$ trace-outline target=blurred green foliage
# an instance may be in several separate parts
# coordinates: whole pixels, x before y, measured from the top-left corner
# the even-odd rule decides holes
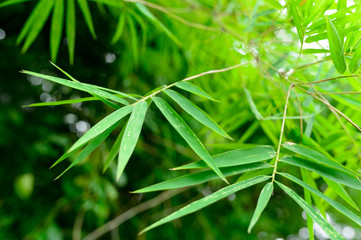
[[[51,83],[43,79],[18,73],[24,69],[49,75],[64,76],[47,61],[51,58],[62,68],[78,80],[128,93],[143,95],[156,88],[208,70],[225,68],[240,63],[250,63],[231,71],[207,76],[192,81],[221,103],[215,102],[181,91],[186,96],[207,112],[235,141],[225,139],[200,124],[184,112],[179,112],[213,155],[229,150],[259,145],[278,145],[288,84],[284,79],[291,76],[300,82],[310,82],[339,76],[323,42],[303,42],[303,48],[314,54],[299,54],[308,22],[295,16],[302,1],[288,1],[281,3],[273,0],[257,1],[154,1],[134,3],[130,1],[78,1],[88,3],[91,18],[76,5],[75,16],[76,36],[72,44],[66,29],[68,9],[64,8],[63,33],[58,46],[49,39],[54,29],[50,19],[44,18],[44,27],[36,34],[34,29],[27,33],[36,35],[25,54],[16,44],[19,33],[38,1],[29,1],[0,8],[0,137],[1,164],[0,171],[0,239],[80,239],[124,212],[158,195],[160,193],[134,194],[130,192],[183,174],[169,169],[198,159],[178,133],[167,124],[165,119],[153,105],[149,109],[137,146],[120,180],[116,182],[116,166],[113,162],[109,170],[102,174],[103,164],[120,131],[116,131],[86,159],[57,180],[53,181],[69,164],[66,160],[54,169],[48,169],[84,132],[113,110],[103,103],[93,101],[53,107],[22,107],[31,103],[65,100],[90,96],[82,92]],[[268,205],[250,234],[246,232],[263,185],[256,185],[211,206],[138,236],[139,231],[183,206],[226,186],[220,179],[187,190],[136,215],[103,235],[102,239],[303,239],[307,234],[305,215],[295,202],[277,186]],[[300,142],[360,173],[360,133],[342,117],[336,117],[323,103],[300,91],[296,94],[291,92],[285,128],[284,141]],[[360,126],[360,94],[347,95],[329,95],[326,99]],[[353,239],[361,239],[361,231],[358,226],[330,208],[325,201],[314,199],[314,204],[330,216],[335,227],[343,233],[353,231]],[[311,92],[340,92],[361,91],[359,76],[320,83],[314,88],[306,88]],[[308,172],[322,191],[332,198],[346,204],[317,174]],[[318,17],[322,17],[327,10],[343,10],[333,1],[321,1],[323,8]],[[350,41],[345,46],[346,62],[354,61],[347,54],[359,49],[357,43]],[[280,162],[279,168],[301,178],[301,173],[298,168],[284,165]],[[303,196],[303,189],[282,177],[282,182],[286,183]],[[297,99],[301,100],[303,120],[303,135],[301,140],[300,110]],[[347,189],[352,199],[360,199],[360,192]],[[321,229],[314,228],[317,239],[324,239]],[[360,38],[357,28],[352,32],[344,32],[355,38]],[[252,172],[240,176],[241,180],[252,176]],[[291,154],[284,148],[281,155]],[[231,182],[237,181],[237,177],[230,177]],[[311,15],[302,8],[304,16]],[[326,29],[314,30],[322,34]],[[74,44],[74,59],[71,52]],[[173,103],[174,109],[181,109]]]

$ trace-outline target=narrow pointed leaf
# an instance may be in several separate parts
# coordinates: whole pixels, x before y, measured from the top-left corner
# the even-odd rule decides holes
[[[132,154],[137,143],[142,127],[144,120],[148,107],[148,103],[146,101],[142,101],[137,103],[134,108],[125,129],[124,133],[119,150],[118,160],[117,173],[117,179],[119,179],[122,173]]]
[[[56,176],[55,180],[59,178],[64,174],[71,168],[80,162],[84,159],[96,149],[110,134],[118,125],[119,124],[119,120],[118,122],[100,134],[96,137],[84,148],[73,162],[57,177]]]
[[[317,213],[315,209],[311,206],[295,192],[291,189],[281,183],[277,182],[276,183],[298,204],[316,223],[318,223],[320,226],[330,238],[336,240],[340,240],[344,239],[324,218],[318,213]]]
[[[56,60],[62,37],[63,31],[63,25],[64,5],[64,0],[56,0],[52,16],[51,28],[50,35],[50,46],[51,60],[55,62]]]
[[[324,155],[316,151],[306,147],[299,144],[295,144],[290,142],[285,142],[282,146],[289,150],[299,154],[307,157],[315,161],[319,164],[321,164],[325,166],[331,167],[350,174],[355,174],[355,173],[345,167],[341,164],[332,159],[331,159]]]
[[[303,42],[304,34],[304,29],[302,19],[303,21],[302,13],[300,7],[299,1],[293,0],[287,0],[287,2],[290,6],[290,12],[292,16],[294,24],[295,24],[300,41]]]
[[[361,45],[359,45],[354,54],[349,64],[349,68],[350,72],[354,73],[355,72],[358,70],[361,65]]]
[[[112,147],[107,157],[107,158],[104,163],[103,172],[104,173],[108,167],[109,167],[111,163],[115,158],[119,151],[121,143],[125,128],[123,128],[121,132],[119,134],[116,140],[112,146]]]
[[[88,5],[87,0],[78,0],[78,3],[81,10],[83,14],[85,21],[92,36],[95,39],[98,37],[96,36],[93,24],[90,10]]]
[[[99,100],[98,98],[94,97],[88,97],[84,98],[81,98],[66,100],[50,102],[47,102],[35,103],[23,106],[24,107],[31,107],[48,106],[55,106],[68,104],[81,103],[81,102],[94,101]]]
[[[267,183],[262,190],[259,196],[256,208],[252,217],[250,224],[248,228],[248,233],[250,233],[252,229],[257,222],[263,211],[266,207],[270,199],[274,189],[273,182],[269,182],[271,183]]]
[[[30,26],[27,33],[27,36],[22,49],[22,54],[23,52],[24,54],[34,41],[40,32],[48,18],[52,9],[54,5],[54,0],[41,0],[33,11],[34,15],[32,14],[27,21],[31,21]],[[31,18],[34,16],[34,19]],[[40,9],[36,8],[39,7]],[[21,34],[19,37],[20,38]]]
[[[274,158],[276,154],[274,150],[271,146],[256,146],[256,147],[245,149],[238,149],[229,151],[213,156],[213,158],[218,167],[223,167],[234,166],[252,163],[259,162],[270,159]],[[208,167],[204,161],[198,161],[178,167],[174,168],[173,170],[191,169],[204,168]]]
[[[361,226],[361,217],[360,217],[339,203],[332,199],[328,197],[327,196],[316,189],[297,178],[289,174],[285,173],[277,173],[280,175],[289,179],[303,187],[309,190],[309,191],[323,199],[334,208],[345,216],[347,217],[356,223],[360,226]]]
[[[246,98],[250,106],[252,112],[258,121],[259,120],[263,120],[264,118],[260,112],[258,110],[253,100],[252,96],[250,92],[247,88],[244,87],[244,91],[246,95]]]
[[[5,1],[4,1],[0,3],[0,8],[3,7],[9,6],[15,4],[21,3],[26,1],[30,1],[28,0],[7,0]]]
[[[206,149],[198,138],[191,129],[181,117],[175,111],[166,101],[161,98],[157,97],[152,97],[152,99],[158,108],[170,123],[178,132],[201,159],[206,162],[211,169],[216,172],[219,177],[223,180],[228,183],[226,179]]]
[[[167,89],[169,90],[164,90],[164,92],[178,104],[185,111],[201,123],[209,128],[222,136],[231,139],[233,139],[212,119],[201,109],[195,105],[189,100],[180,94],[175,91]]]
[[[125,24],[125,12],[124,12],[120,14],[117,27],[116,31],[111,41],[111,44],[115,44],[120,38],[122,34]]]
[[[84,84],[80,82],[75,82],[60,78],[42,74],[37,73],[29,71],[22,71],[23,73],[42,78],[56,83],[64,85],[68,87],[76,89],[87,92],[90,94],[94,94],[94,95],[106,98],[125,105],[126,105],[130,104],[125,100],[107,92],[93,87],[92,85],[88,84]]]
[[[133,106],[129,105],[117,110],[110,114],[95,125],[85,133],[82,137],[78,139],[66,153],[54,163],[52,167],[53,167],[65,159],[88,142],[106,130],[112,126],[118,121],[128,114],[133,110]]]
[[[241,190],[265,181],[271,177],[267,176],[258,176],[253,178],[239,182],[228,186],[214,193],[192,203],[171,214],[164,218],[154,223],[148,227],[142,230],[140,233],[141,234],[154,228],[189,214],[195,212],[216,202],[228,196]]]
[[[332,59],[335,66],[337,70],[340,74],[343,74],[346,70],[346,63],[344,54],[343,43],[341,40],[336,28],[335,27],[332,22],[331,23],[327,16],[326,15],[327,33],[331,54]]]
[[[161,30],[172,40],[179,46],[183,45],[181,43],[175,35],[171,32],[170,32],[168,28],[164,26],[164,24],[157,19],[149,10],[144,4],[140,3],[135,3],[136,7],[158,28]]]
[[[66,22],[66,33],[68,46],[69,54],[69,61],[72,66],[74,62],[75,43],[76,29],[76,20],[75,5],[74,0],[67,0]]]
[[[213,101],[217,101],[217,102],[219,101],[213,98],[204,91],[197,86],[188,82],[180,81],[175,84],[175,86],[179,88],[194,94],[199,96],[202,97],[206,98]]]
[[[327,178],[323,177],[324,180],[330,189],[326,189],[329,190],[331,190],[335,192],[336,194],[342,198],[355,209],[359,211],[358,207],[357,206],[353,200],[344,188],[337,182],[335,182]]]
[[[298,158],[299,157],[293,157],[287,156],[282,158],[281,159],[281,163],[282,162],[300,167],[313,171],[331,180],[338,182],[355,189],[361,190],[361,182],[359,178],[351,174],[329,167],[320,164],[310,160]]]
[[[192,186],[197,185],[211,180],[220,179],[215,172],[211,170],[207,170],[205,171],[188,174],[175,178],[167,180],[163,182],[156,184],[134,191],[133,193],[141,193],[157,191],[166,190],[184,187]],[[235,175],[246,172],[267,168],[272,168],[272,165],[265,163],[251,163],[253,164],[241,165],[239,166],[222,168],[222,172],[226,177]]]

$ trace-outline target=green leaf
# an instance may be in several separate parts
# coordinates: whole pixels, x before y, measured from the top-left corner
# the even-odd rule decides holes
[[[252,229],[257,222],[263,211],[266,207],[270,199],[274,189],[273,182],[269,182],[271,183],[267,183],[262,190],[259,196],[256,208],[252,217],[250,224],[248,228],[248,233],[250,233]]]
[[[197,185],[211,180],[218,179],[217,175],[214,171],[210,170],[188,174],[161,182],[135,191],[132,193],[141,193],[157,191],[173,189]],[[272,165],[265,163],[251,163],[253,164],[241,165],[239,166],[222,168],[222,172],[226,177],[236,175],[245,172],[261,169],[268,168],[272,168]]]
[[[56,161],[52,166],[53,167],[65,159],[88,142],[112,126],[118,121],[120,120],[128,114],[133,110],[133,105],[129,105],[117,110],[110,114],[95,125],[86,132],[82,137],[77,140],[67,152],[63,154],[63,156]]]
[[[75,5],[74,0],[67,0],[66,28],[66,33],[68,46],[69,54],[69,61],[72,66],[74,62],[75,43],[76,29],[76,20]]]
[[[277,173],[280,175],[289,179],[298,184],[304,188],[309,190],[309,191],[323,199],[338,211],[356,223],[360,226],[361,226],[361,217],[360,217],[345,207],[334,200],[328,197],[314,188],[297,178],[289,174],[285,173]]]
[[[332,159],[331,159],[320,153],[304,146],[298,144],[290,143],[292,142],[287,142],[283,144],[282,145],[282,146],[289,150],[314,160],[319,164],[337,169],[344,172],[351,174],[357,174],[352,171],[348,169],[341,164]]]
[[[361,65],[361,45],[359,45],[354,54],[349,64],[349,68],[350,72],[354,73],[355,72],[358,70]]]
[[[114,129],[118,126],[120,121],[117,122],[96,137],[84,148],[73,162],[57,177],[54,179],[56,180],[62,176],[64,174],[71,168],[87,157],[89,155],[107,138]]]
[[[122,34],[125,24],[125,16],[126,12],[125,11],[119,15],[119,18],[117,28],[115,33],[111,41],[111,44],[115,44],[120,38]]]
[[[299,157],[293,157],[288,156],[281,158],[280,161],[289,164],[308,169],[317,173],[327,178],[336,182],[338,182],[355,189],[361,190],[361,182],[359,178],[354,175],[350,174],[328,166],[322,165],[316,162],[310,160],[298,158]]]
[[[24,44],[22,49],[22,53],[25,53],[30,46],[36,38],[43,27],[50,14],[52,8],[53,8],[54,4],[54,0],[41,0],[36,6],[27,20],[22,29],[16,42],[18,44],[23,40],[26,35],[27,35],[27,37]]]
[[[324,180],[330,189],[326,189],[329,190],[333,190],[336,194],[342,198],[354,208],[359,211],[359,210],[356,204],[355,203],[344,188],[337,182],[335,182],[324,177],[323,178]]]
[[[62,37],[63,26],[64,6],[64,0],[56,0],[53,12],[51,25],[50,38],[50,46],[51,60],[55,62],[56,60]]]
[[[99,100],[98,98],[94,97],[87,97],[85,98],[79,98],[67,100],[57,101],[51,102],[47,102],[35,103],[23,106],[24,107],[31,107],[48,106],[55,106],[67,104],[82,103],[80,102],[94,101]]]
[[[144,120],[148,107],[148,103],[145,101],[141,101],[136,104],[133,110],[125,129],[124,133],[119,150],[118,161],[117,171],[117,175],[116,179],[118,180],[123,172],[123,171],[131,156],[137,143],[142,127]]]
[[[199,96],[202,97],[206,98],[210,100],[219,102],[219,101],[215,99],[210,96],[204,91],[197,86],[188,82],[180,81],[175,84],[175,86],[179,88],[194,94]]]
[[[265,181],[271,177],[268,176],[258,176],[253,178],[239,182],[228,186],[218,191],[199,200],[195,201],[188,205],[175,212],[160,220],[154,223],[148,227],[142,230],[140,233],[141,234],[154,228],[176,219],[197,211],[236,192],[254,185]]]
[[[0,8],[3,7],[15,4],[21,3],[26,1],[30,1],[28,0],[5,0],[7,1],[2,1],[4,2],[0,3]]]
[[[216,172],[219,177],[223,180],[228,183],[226,179],[206,149],[201,142],[190,128],[182,118],[175,111],[166,101],[161,98],[157,97],[152,97],[152,99],[155,103],[158,108],[170,123],[178,132],[201,159],[206,162],[211,169]]]
[[[88,5],[87,0],[78,0],[78,3],[81,10],[83,14],[85,21],[92,36],[95,39],[98,37],[96,36],[93,24],[90,10]]]
[[[134,4],[136,5],[136,7],[158,28],[161,30],[172,40],[179,46],[183,45],[181,43],[175,35],[169,31],[169,29],[164,26],[149,10],[144,4],[138,2]]]
[[[205,112],[195,105],[189,100],[177,92],[169,89],[163,91],[178,104],[185,111],[201,123],[209,128],[222,136],[227,138],[232,139],[215,121],[208,116]]]
[[[226,152],[213,156],[215,162],[218,167],[222,167],[235,166],[252,163],[259,162],[270,159],[274,158],[276,154],[274,150],[271,146],[256,146],[256,147],[245,149],[239,149],[233,150]],[[174,168],[173,170],[191,169],[204,168],[208,167],[206,163],[202,161],[197,161],[195,162],[178,167]]]
[[[296,27],[299,38],[301,42],[303,42],[304,34],[304,29],[302,19],[303,19],[301,10],[300,9],[300,5],[298,1],[294,0],[287,0],[287,2],[290,6],[290,12],[293,18],[293,21]]]
[[[116,140],[112,146],[112,147],[107,157],[107,158],[104,163],[103,172],[104,173],[108,167],[109,167],[111,163],[115,158],[119,151],[123,135],[124,135],[125,128],[123,128],[121,132],[119,134]]]
[[[337,70],[340,74],[343,74],[346,70],[346,65],[343,46],[343,42],[342,42],[338,33],[337,30],[333,24],[328,18],[326,15],[327,33],[328,38],[331,54],[331,56],[334,64]]]
[[[324,218],[303,199],[298,195],[291,189],[281,183],[280,183],[276,181],[276,182],[297,204],[316,222],[320,225],[320,226],[330,238],[336,240],[340,239],[344,239]]]
[[[324,49],[303,49],[302,52],[304,54],[315,54],[324,53],[328,53],[331,51]],[[306,41],[307,43],[307,38]]]
[[[252,112],[258,121],[259,120],[263,120],[264,118],[260,112],[258,110],[253,100],[252,96],[250,92],[247,88],[244,87],[244,91],[246,95],[246,98],[250,106]]]
[[[56,83],[72,88],[87,92],[90,94],[95,95],[98,97],[103,97],[114,101],[125,105],[126,105],[130,104],[125,100],[107,92],[96,88],[89,84],[85,84],[85,83],[71,81],[64,79],[47,75],[37,73],[25,70],[21,72],[27,74],[34,76],[42,78]]]

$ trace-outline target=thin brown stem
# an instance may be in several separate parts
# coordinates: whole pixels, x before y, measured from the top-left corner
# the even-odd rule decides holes
[[[330,78],[316,81],[303,83],[300,85],[307,85],[316,84],[318,83],[330,81],[344,78],[347,78],[360,77],[361,75],[349,75],[345,76],[342,76]]]
[[[154,207],[180,193],[186,190],[186,188],[181,188],[183,189],[170,190],[162,193],[156,197],[152,199],[138,205],[126,211],[110,221],[95,230],[84,237],[83,240],[93,240],[97,239],[106,233],[116,228],[126,221],[140,213]]]

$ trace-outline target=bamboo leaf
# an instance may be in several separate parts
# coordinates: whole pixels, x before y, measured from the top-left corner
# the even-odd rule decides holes
[[[170,123],[178,132],[185,140],[188,144],[203,161],[205,161],[210,168],[217,173],[218,176],[223,180],[228,183],[226,179],[206,149],[201,142],[190,128],[186,123],[179,115],[179,114],[175,112],[167,102],[161,98],[157,97],[152,97],[152,99],[155,103],[158,108]]]
[[[331,23],[329,19],[326,15],[327,33],[328,38],[331,54],[331,56],[334,64],[337,70],[340,74],[344,73],[346,70],[346,65],[343,46],[343,42],[341,40],[336,28],[335,27],[332,22]]]
[[[334,168],[319,164],[319,163],[310,160],[287,156],[281,159],[281,163],[282,162],[300,167],[313,171],[327,178],[336,182],[338,182],[355,189],[361,190],[361,182],[359,178],[354,175],[344,172]]]
[[[181,43],[175,35],[171,32],[170,32],[168,28],[163,25],[163,23],[158,20],[149,10],[144,4],[138,2],[134,4],[137,6],[136,7],[143,13],[143,15],[147,17],[155,26],[161,30],[172,40],[179,46],[183,45]]]
[[[63,26],[64,6],[64,0],[56,0],[53,12],[51,25],[50,38],[50,46],[51,60],[55,62],[56,60],[62,37]]]
[[[56,180],[58,179],[64,174],[71,168],[87,157],[89,155],[107,138],[114,129],[118,126],[120,121],[117,122],[96,137],[84,148],[73,162],[57,177],[54,179]]]
[[[84,91],[90,94],[95,95],[98,97],[103,97],[114,101],[125,105],[126,105],[130,104],[125,100],[121,98],[102,90],[96,88],[89,84],[85,84],[85,83],[71,81],[64,79],[47,75],[37,73],[25,70],[21,72],[23,73],[42,78],[62,85],[79,90]]]
[[[119,18],[116,31],[111,41],[111,44],[115,44],[120,38],[122,34],[125,24],[125,13],[126,15],[125,11],[119,15]]]
[[[75,5],[74,0],[67,0],[66,28],[66,33],[68,46],[69,54],[69,61],[72,66],[74,62],[75,43],[76,29],[76,20]]]
[[[24,107],[31,107],[48,106],[55,106],[67,104],[82,103],[80,102],[94,101],[99,100],[98,98],[94,97],[87,97],[85,98],[79,98],[67,100],[57,101],[51,102],[47,102],[35,103],[23,106]]]
[[[254,185],[265,181],[271,177],[268,176],[258,176],[253,178],[236,183],[228,186],[214,193],[192,203],[171,214],[164,218],[154,223],[148,227],[142,230],[140,233],[141,234],[154,228],[176,219],[197,211],[236,192]]]
[[[0,8],[16,4],[21,3],[26,1],[30,1],[28,0],[7,0],[5,1],[4,1],[0,3]]]
[[[97,37],[94,28],[91,15],[87,1],[88,0],[78,0],[78,3],[81,10],[83,14],[85,21],[92,36],[95,40]]]
[[[122,138],[124,134],[125,128],[123,128],[121,132],[119,134],[116,140],[112,146],[112,147],[107,157],[107,158],[104,163],[103,172],[104,173],[108,167],[109,167],[111,163],[115,158],[119,151],[121,143]]]
[[[354,73],[355,72],[358,70],[361,65],[361,45],[359,45],[354,54],[349,64],[349,68],[350,72]]]
[[[144,120],[148,107],[148,103],[146,101],[142,101],[137,103],[134,108],[125,129],[124,133],[119,150],[118,161],[117,171],[117,175],[116,179],[118,180],[123,172],[123,171],[131,156],[137,143],[142,127]]]
[[[135,191],[132,193],[141,193],[157,191],[173,189],[197,185],[211,180],[218,179],[217,175],[214,171],[210,170],[188,174],[161,182],[141,189]],[[267,168],[272,168],[271,164],[265,163],[251,163],[253,164],[241,165],[239,166],[222,168],[222,172],[226,177],[235,175],[246,172]]]
[[[213,156],[213,158],[217,166],[222,167],[236,166],[246,164],[258,162],[274,158],[276,154],[274,150],[271,146],[256,146],[256,147],[245,149],[238,149],[229,151]],[[172,170],[190,169],[205,168],[209,166],[203,161],[197,161],[192,163],[177,167]]]
[[[328,179],[324,177],[323,178],[324,180],[327,184],[329,188],[328,191],[331,190],[335,192],[335,194],[336,194],[342,198],[355,209],[359,211],[359,210],[356,204],[355,203],[344,188],[343,187],[343,186],[338,183]]]
[[[296,27],[298,35],[301,42],[303,42],[304,34],[304,29],[302,19],[303,19],[301,9],[300,11],[300,6],[298,1],[294,0],[287,0],[288,3],[290,7],[290,12],[293,18],[293,21]]]
[[[133,105],[129,105],[117,110],[110,114],[95,125],[91,128],[80,138],[73,144],[71,148],[58,159],[52,166],[53,167],[65,159],[88,142],[112,126],[118,121],[120,120],[128,114],[133,110]]]
[[[292,142],[287,142],[282,145],[282,146],[289,150],[309,158],[314,160],[319,164],[321,164],[325,166],[331,167],[350,174],[357,174],[352,171],[348,169],[341,164],[332,159],[331,159],[320,153],[304,146],[298,144],[290,143]]]
[[[204,91],[197,86],[188,82],[180,81],[175,84],[175,86],[179,88],[192,93],[201,97],[203,97],[213,101],[217,101],[217,102],[219,101],[215,99],[210,96]]]
[[[244,91],[246,95],[246,98],[250,106],[252,112],[258,121],[259,120],[263,120],[264,118],[260,112],[258,110],[253,100],[252,96],[250,92],[247,88],[244,87]]]
[[[25,53],[27,50],[29,48],[40,32],[48,18],[52,9],[54,5],[54,0],[41,0],[37,5],[26,22],[17,40],[17,43],[20,43],[27,33],[27,36],[22,49],[22,53]],[[25,34],[23,32],[24,30]]]
[[[189,100],[180,94],[175,91],[169,89],[163,91],[178,104],[185,111],[201,123],[222,136],[227,138],[232,139],[215,121],[208,116],[205,112],[195,105]]]
[[[277,182],[276,182],[298,205],[316,222],[317,222],[320,226],[331,239],[335,239],[336,240],[341,239],[339,240],[344,239],[324,218],[318,213],[303,199],[292,190],[286,186],[281,183]]]
[[[324,194],[320,192],[316,189],[297,178],[289,174],[285,173],[277,173],[280,175],[291,180],[304,188],[309,190],[309,191],[323,199],[338,211],[356,223],[360,226],[361,226],[361,217],[360,217],[345,207],[334,200],[328,197]]]
[[[250,224],[248,228],[248,233],[250,233],[252,229],[257,222],[263,211],[266,207],[270,199],[274,189],[273,182],[270,182],[265,185],[260,194],[257,203],[256,208],[252,217]]]

